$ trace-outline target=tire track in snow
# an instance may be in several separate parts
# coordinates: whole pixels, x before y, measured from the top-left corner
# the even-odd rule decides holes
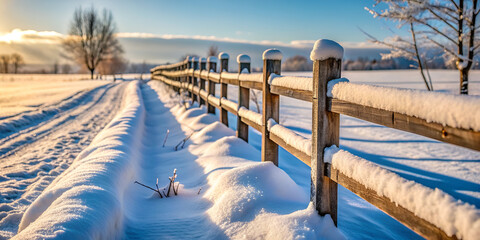
[[[6,145],[13,146],[8,153],[1,156],[0,165],[1,172],[0,177],[0,239],[9,238],[16,234],[18,225],[25,210],[52,181],[61,173],[68,168],[78,154],[91,142],[98,132],[107,125],[121,107],[123,92],[127,83],[118,83],[92,92],[90,96],[81,101],[72,108],[31,128],[25,136],[12,139],[13,143],[6,142]],[[0,145],[0,149],[8,149],[8,146]]]

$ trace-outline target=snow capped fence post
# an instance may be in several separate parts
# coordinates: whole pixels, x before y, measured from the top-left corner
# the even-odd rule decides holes
[[[249,110],[250,93],[250,89],[248,88],[241,87],[239,83],[238,104],[238,108],[243,107],[244,107]],[[239,74],[244,73],[250,73],[251,71],[251,60],[249,56],[244,54],[241,54],[237,56],[237,62],[239,65]],[[241,117],[237,113],[237,131],[236,133],[237,137],[242,139],[246,142],[248,142],[248,125],[241,121]]]
[[[201,78],[201,76],[199,77],[200,81],[200,84],[198,96],[198,101],[200,105],[205,105],[205,100],[201,98],[200,91],[206,89],[206,80]],[[206,58],[202,57],[201,59],[200,57],[200,76],[202,71],[206,70]]]
[[[317,40],[311,53],[310,57],[313,62],[313,83],[312,106],[312,145],[311,168],[311,200],[315,206],[320,215],[330,214],[336,226],[337,224],[337,183],[331,180],[326,173],[328,169],[327,163],[325,163],[324,154],[324,149],[332,145],[339,146],[339,114],[327,111],[327,83],[331,80],[340,78],[343,54],[343,48],[337,43],[330,40],[323,39]]]
[[[193,87],[197,86],[197,80],[194,74],[193,73],[192,80],[192,92],[191,90],[192,96],[192,105],[197,100],[197,96],[194,92],[194,91]],[[193,60],[193,69],[194,71],[198,69],[199,67],[199,59],[198,57],[194,57]]]
[[[280,75],[281,71],[281,64],[282,54],[279,50],[275,49],[269,49],[263,52],[263,85],[262,83],[263,92],[262,111],[263,109],[262,124],[262,158],[261,156],[262,162],[268,161],[272,162],[278,167],[278,145],[274,141],[270,140],[270,136],[268,129],[268,123],[269,119],[273,119],[275,122],[279,122],[279,108],[280,100],[279,95],[270,92],[270,75],[275,74]]]
[[[216,72],[217,66],[217,61],[218,61],[217,57],[213,56],[211,56],[207,58],[208,67],[208,71],[211,72]],[[208,95],[212,95],[215,96],[215,88],[216,84],[213,82],[209,80],[208,81]],[[212,105],[207,101],[207,109],[208,113],[216,114],[215,113],[215,107]]]
[[[227,53],[221,52],[218,57],[219,57],[220,61],[220,72],[224,71],[228,72],[228,66],[229,56]],[[222,107],[220,110],[220,120],[224,125],[229,126],[228,121],[228,111]],[[221,84],[220,89],[220,98],[224,98],[223,97],[227,98],[228,86],[228,84],[224,83],[220,80]]]

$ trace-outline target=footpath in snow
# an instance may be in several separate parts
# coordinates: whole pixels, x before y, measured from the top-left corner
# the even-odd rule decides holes
[[[204,108],[193,107],[188,109],[181,105],[181,99],[174,93],[159,82],[140,83],[132,81],[126,89],[123,109],[115,118],[76,159],[70,167],[58,177],[31,205],[24,215],[19,226],[19,234],[13,239],[48,239],[52,238],[75,239],[100,238],[104,239],[123,238],[135,239],[196,238],[213,239],[240,238],[255,239],[262,238],[273,239],[314,238],[343,239],[343,234],[334,226],[330,217],[320,217],[312,206],[308,206],[309,198],[307,192],[295,183],[284,171],[270,163],[261,163],[259,150],[235,137],[234,131],[219,123],[215,116],[206,114]],[[154,187],[158,177],[160,189],[167,185],[174,169],[178,169],[179,195],[168,198],[160,198],[157,193],[133,183],[137,181]],[[190,136],[184,147],[174,151],[175,145]],[[168,130],[170,131],[165,147],[161,147]]]

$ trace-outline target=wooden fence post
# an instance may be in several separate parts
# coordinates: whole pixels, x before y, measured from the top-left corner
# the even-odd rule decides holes
[[[207,68],[209,72],[216,72],[217,66],[217,61],[218,61],[217,57],[213,56],[211,56],[207,58],[208,67]],[[216,88],[216,83],[209,80],[208,81],[208,95],[212,95],[215,96]],[[212,105],[207,101],[207,112],[210,113],[215,114],[215,107]]]
[[[330,40],[322,40],[316,42],[311,54],[311,59],[313,62],[313,83],[312,116],[312,144],[311,167],[311,199],[317,210],[320,215],[330,214],[335,225],[337,225],[337,183],[331,180],[326,173],[328,163],[325,163],[324,154],[324,149],[332,145],[339,145],[339,114],[327,111],[327,83],[331,80],[340,78],[343,53],[343,48],[337,43]]]
[[[262,162],[268,161],[272,162],[278,167],[278,145],[269,138],[268,124],[268,120],[272,119],[277,122],[279,122],[279,104],[280,100],[279,95],[273,94],[270,91],[270,86],[269,79],[271,74],[275,74],[280,75],[281,71],[281,64],[282,54],[279,50],[275,49],[269,49],[263,52],[263,100],[262,105],[263,103],[262,128]]]
[[[188,97],[192,98],[192,94],[189,90],[188,92],[188,83],[189,85],[192,81],[191,76],[190,78],[187,74],[187,77],[185,79],[185,87],[188,93]],[[193,57],[187,56],[188,61],[186,67],[187,71],[192,68],[193,68]]]
[[[200,94],[200,90],[206,90],[206,80],[205,80],[200,77],[199,78],[200,82],[199,84],[198,101],[200,105],[205,105],[205,100],[202,99]],[[206,58],[202,57],[199,61],[200,67],[200,75],[202,70],[203,71],[206,70]]]
[[[238,102],[238,107],[244,107],[248,109],[249,109],[250,94],[250,90],[247,88],[241,87],[239,83]],[[237,62],[239,65],[239,74],[244,73],[250,73],[251,69],[250,68],[250,64],[251,60],[249,56],[244,54],[241,54],[237,56]],[[248,142],[248,125],[241,121],[241,120],[240,116],[237,116],[237,129],[236,133],[237,137],[242,139],[246,142]]]
[[[192,83],[191,81],[192,87],[192,92],[191,90],[192,96],[192,106],[197,99],[197,95],[194,92],[193,86],[197,86],[197,80],[193,73],[192,79]],[[199,59],[198,57],[194,57],[193,60],[193,69],[194,71],[198,69],[199,67]]]
[[[228,73],[228,66],[229,56],[227,53],[221,52],[218,57],[219,57],[220,61],[220,73],[224,71]],[[228,112],[226,109],[222,108],[220,110],[220,120],[224,125],[229,126],[228,119]],[[224,97],[227,98],[228,88],[228,84],[224,83],[223,83],[220,78],[221,83],[220,90],[220,98]]]

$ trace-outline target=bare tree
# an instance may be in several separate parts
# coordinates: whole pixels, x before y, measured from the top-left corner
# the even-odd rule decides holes
[[[128,63],[120,54],[115,54],[110,57],[102,61],[99,66],[99,70],[100,74],[105,75],[112,75],[114,79],[115,82],[116,78],[116,74],[123,74],[126,69],[127,69]]]
[[[410,24],[413,38],[419,37],[440,48],[445,52],[445,57],[454,62],[460,74],[460,94],[468,94],[468,81],[469,71],[474,64],[474,59],[479,51],[479,39],[475,32],[480,29],[477,18],[480,11],[478,3],[478,0],[376,0],[377,4],[382,3],[387,5],[388,9],[380,12],[372,9],[368,9],[374,16],[400,22],[401,25]],[[418,26],[417,30],[413,29],[414,25]]]
[[[62,67],[62,73],[65,74],[70,74],[71,72],[71,65],[69,64],[63,64]]]
[[[13,71],[16,75],[17,74],[19,69],[24,65],[24,61],[22,56],[20,54],[16,53],[15,53],[13,54],[12,54],[10,58],[11,58],[11,63],[13,66]]]
[[[296,55],[287,59],[283,63],[282,69],[285,71],[311,71],[313,66],[314,65],[310,62],[308,60],[306,57],[300,55]]]
[[[369,37],[372,42],[386,46],[392,49],[390,53],[381,53],[382,59],[392,59],[396,58],[403,57],[416,63],[426,87],[427,91],[433,91],[433,85],[429,74],[425,75],[425,71],[429,72],[428,71],[428,65],[426,62],[427,57],[425,53],[420,53],[419,46],[419,42],[416,36],[414,26],[412,22],[410,22],[410,31],[412,39],[406,39],[399,36],[395,36],[391,38],[388,38],[383,41],[377,39],[371,35],[365,32],[364,33]]]
[[[211,45],[208,50],[207,52],[207,56],[218,56],[219,52],[219,50],[218,46],[214,45]]]
[[[0,72],[5,73],[9,73],[9,65],[11,61],[11,56],[9,55],[0,55],[0,66],[2,71]]]
[[[58,74],[59,70],[59,65],[57,61],[55,61],[53,65],[53,69],[52,73],[54,74]]]
[[[74,17],[70,27],[69,36],[64,40],[63,45],[66,51],[71,54],[72,58],[81,64],[82,64],[90,71],[92,80],[96,68],[103,60],[123,51],[118,41],[115,36],[116,29],[112,14],[112,13],[104,8],[103,13],[101,17],[93,7],[84,11],[80,8],[76,9],[74,13]]]

